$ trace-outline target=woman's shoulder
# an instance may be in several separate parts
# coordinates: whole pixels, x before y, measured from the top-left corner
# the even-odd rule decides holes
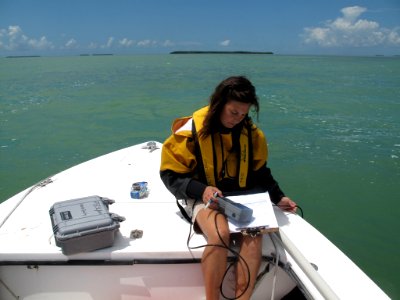
[[[266,137],[263,131],[263,130],[258,127],[253,123],[251,125],[251,137],[254,145],[259,145],[261,142],[262,144],[266,143]]]

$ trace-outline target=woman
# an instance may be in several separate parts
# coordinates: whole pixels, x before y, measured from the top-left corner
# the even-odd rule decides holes
[[[186,117],[175,120],[172,126],[173,133],[163,144],[160,176],[166,186],[177,199],[193,199],[197,200],[193,206],[192,220],[205,236],[209,245],[203,250],[202,267],[207,299],[219,299],[220,293],[219,289],[226,269],[228,251],[224,245],[229,245],[230,234],[226,217],[217,211],[217,196],[226,196],[235,194],[268,191],[272,201],[283,209],[296,212],[296,204],[282,192],[267,166],[267,145],[263,132],[253,124],[251,119],[248,115],[251,108],[255,108],[258,117],[259,104],[255,89],[251,82],[242,75],[224,79],[216,88],[210,99],[209,105],[194,112],[192,117]],[[250,299],[261,261],[262,249],[262,235],[254,236],[241,236],[240,254],[248,266],[248,270],[242,262],[236,265],[236,296],[242,299]],[[208,208],[207,203],[212,203]]]

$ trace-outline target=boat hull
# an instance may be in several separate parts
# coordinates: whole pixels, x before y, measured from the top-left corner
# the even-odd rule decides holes
[[[84,299],[99,300],[126,299],[180,299],[184,300],[191,299],[205,299],[204,286],[201,270],[201,266],[199,262],[172,263],[168,264],[146,263],[119,265],[103,263],[96,265],[91,264],[69,265],[17,265],[0,267],[0,275],[2,279],[0,286],[0,295],[2,300],[21,299],[46,299],[57,300]],[[266,296],[272,294],[273,277],[276,276],[276,284],[274,288],[275,299],[280,299],[296,286],[295,282],[291,279],[285,271],[280,268],[275,272],[274,268],[269,268],[269,270],[260,282],[253,295],[253,299],[266,299]],[[233,298],[234,294],[233,290],[234,284],[234,271],[227,274],[223,287],[225,296]],[[262,268],[266,267],[267,263],[265,261]]]
[[[190,226],[180,214],[175,198],[165,187],[159,178],[160,152],[161,145],[144,143],[113,152],[73,167],[55,175],[29,188],[0,204],[0,299],[97,299],[205,299],[203,281],[200,262],[204,248],[189,249],[187,243]],[[281,298],[296,286],[310,299],[338,298],[343,299],[389,299],[385,293],[342,252],[317,230],[299,216],[283,212],[275,206],[274,211],[279,227],[279,232],[263,235],[263,265],[259,272],[264,274],[258,282],[252,299]],[[90,252],[65,255],[55,243],[49,212],[50,208],[55,202],[96,195],[116,200],[110,207],[110,211],[126,218],[116,234],[114,244],[110,247]],[[143,199],[131,199],[130,194],[132,183],[142,181],[148,182],[149,196]],[[234,273],[233,267],[224,281],[225,295],[233,295]],[[202,235],[196,234],[191,239],[190,246],[206,245],[206,241]],[[134,232],[142,232],[143,236],[136,236]]]

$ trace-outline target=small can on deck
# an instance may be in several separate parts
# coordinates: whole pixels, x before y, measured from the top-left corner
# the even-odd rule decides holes
[[[148,196],[148,183],[144,181],[142,182],[136,182],[132,184],[131,193],[131,198],[136,199],[140,199],[144,198]]]

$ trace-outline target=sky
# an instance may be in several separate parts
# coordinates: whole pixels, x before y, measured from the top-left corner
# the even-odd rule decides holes
[[[0,56],[25,55],[69,55],[103,53],[124,54],[167,53],[178,50],[249,51],[271,51],[276,54],[291,55],[400,55],[400,0],[302,0],[172,0],[0,0]]]

